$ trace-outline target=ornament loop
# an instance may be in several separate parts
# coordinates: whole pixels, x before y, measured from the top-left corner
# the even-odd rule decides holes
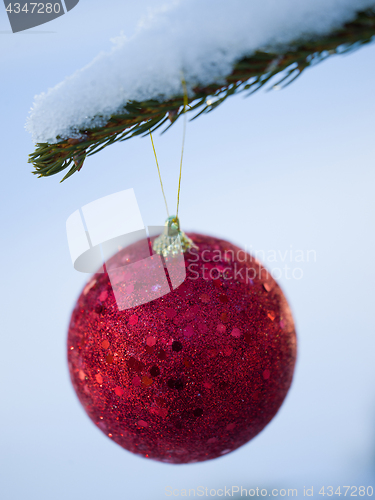
[[[193,242],[180,228],[180,222],[178,216],[169,216],[166,221],[164,232],[157,238],[155,240],[153,244],[153,251],[157,254],[166,257],[170,255],[176,255],[180,253],[186,253],[191,247],[198,248]]]

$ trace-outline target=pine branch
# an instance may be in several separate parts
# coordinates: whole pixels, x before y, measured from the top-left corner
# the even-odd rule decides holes
[[[250,95],[266,85],[278,74],[281,78],[269,88],[282,85],[282,89],[296,79],[305,69],[318,63],[333,55],[347,53],[373,41],[375,37],[375,10],[367,10],[358,14],[355,20],[345,25],[339,30],[323,38],[307,42],[296,43],[279,53],[272,51],[259,51],[239,61],[235,66],[231,74],[226,77],[225,83],[214,83],[203,88],[193,88],[194,96],[189,100],[188,113],[198,112],[192,119],[215,109],[231,95],[246,91]],[[81,130],[82,137],[63,140],[55,144],[41,143],[36,144],[36,151],[29,156],[29,161],[36,169],[32,172],[39,177],[51,176],[69,168],[61,182],[82,168],[85,159],[113,143],[126,140],[139,135],[144,136],[162,126],[167,120],[171,122],[164,132],[183,114],[183,94],[164,102],[153,100],[142,102],[129,101],[125,104],[121,113],[112,116],[104,127]]]

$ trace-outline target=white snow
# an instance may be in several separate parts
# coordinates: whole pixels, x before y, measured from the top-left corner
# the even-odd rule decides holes
[[[305,39],[328,32],[353,19],[358,11],[375,6],[375,0],[172,0],[141,21],[135,35],[130,38],[122,35],[112,40],[113,46],[110,52],[99,54],[92,62],[45,93],[36,96],[26,126],[35,142],[58,142],[57,136],[65,138],[78,136],[78,130],[106,123],[111,114],[116,113],[128,100],[165,99],[182,93],[181,76],[182,70],[189,88],[218,81],[229,73],[237,60],[262,48],[277,48],[300,38]]]

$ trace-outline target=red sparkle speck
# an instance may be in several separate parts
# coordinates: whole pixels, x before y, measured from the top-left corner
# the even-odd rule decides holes
[[[146,340],[146,342],[147,346],[151,347],[155,345],[156,343],[156,338],[153,336],[149,336]]]
[[[138,323],[138,316],[134,314],[129,317],[129,325],[133,326]]]

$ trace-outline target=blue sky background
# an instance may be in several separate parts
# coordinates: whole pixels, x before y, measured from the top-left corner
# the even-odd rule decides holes
[[[182,186],[180,216],[183,228],[222,237],[249,249],[268,251],[315,250],[316,261],[297,263],[286,259],[289,267],[302,269],[303,279],[279,279],[293,309],[298,331],[299,355],[292,389],[278,415],[258,437],[237,451],[218,460],[196,465],[172,466],[140,459],[114,444],[92,424],[81,407],[70,384],[66,361],[66,333],[72,307],[88,276],[73,271],[65,233],[65,219],[81,205],[123,189],[134,188],[145,224],[158,225],[164,222],[165,212],[150,142],[146,137],[115,145],[88,159],[81,172],[60,185],[58,176],[40,180],[31,175],[27,155],[33,151],[33,143],[23,127],[35,94],[48,89],[110,47],[109,39],[122,31],[131,36],[137,21],[155,1],[131,2],[83,0],[67,15],[29,32],[11,34],[5,10],[0,8],[1,93],[1,201],[2,249],[0,401],[0,497],[5,500],[20,500],[130,498],[137,500],[165,498],[164,488],[227,487],[300,488],[315,485],[314,497],[322,485],[375,485],[374,292],[374,185],[375,45],[344,57],[334,57],[309,71],[285,90],[231,98],[215,112],[188,124]],[[154,137],[170,208],[175,205],[182,131],[181,122],[164,135]],[[268,267],[284,267],[280,257]]]

